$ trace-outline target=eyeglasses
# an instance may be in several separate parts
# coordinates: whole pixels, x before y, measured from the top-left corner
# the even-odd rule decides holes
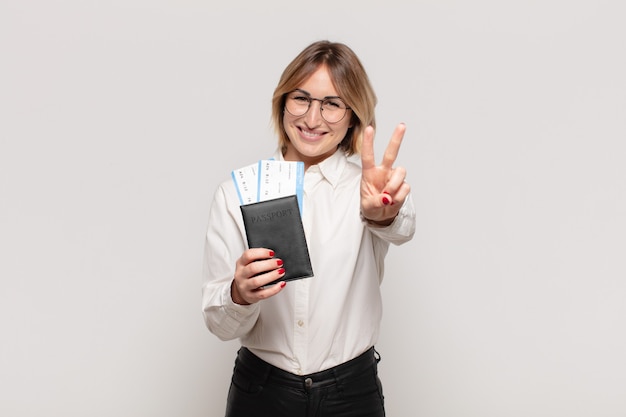
[[[345,116],[349,107],[338,97],[326,97],[322,99],[313,98],[307,93],[301,90],[295,90],[286,94],[285,109],[290,115],[297,117],[302,116],[308,112],[313,101],[320,101],[320,112],[323,119],[329,123],[336,123],[342,120]]]

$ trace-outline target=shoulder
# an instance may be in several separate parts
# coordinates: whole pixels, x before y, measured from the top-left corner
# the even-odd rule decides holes
[[[218,184],[213,193],[213,197],[211,206],[213,210],[221,210],[225,209],[231,212],[234,207],[239,205],[239,197],[236,188],[232,179],[225,179],[220,183]]]
[[[360,161],[360,155],[353,155],[351,156],[345,156],[346,162],[344,171],[346,175],[352,178],[356,177],[360,178],[362,173],[362,169]]]

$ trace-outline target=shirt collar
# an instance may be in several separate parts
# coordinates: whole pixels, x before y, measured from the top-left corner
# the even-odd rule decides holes
[[[342,173],[347,163],[347,159],[344,151],[338,148],[335,153],[320,163],[318,166],[321,173],[324,177],[334,188],[338,183]]]
[[[338,149],[335,153],[318,164],[313,166],[309,167],[309,171],[318,171],[334,188],[338,183],[342,173],[346,166],[347,162],[347,158],[344,151],[342,149]],[[274,154],[274,158],[280,161],[284,161],[282,153],[279,148]]]

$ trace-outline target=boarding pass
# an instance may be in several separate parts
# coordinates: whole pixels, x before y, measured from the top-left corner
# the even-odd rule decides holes
[[[304,163],[299,161],[279,161],[272,159],[267,159],[232,171],[232,178],[235,184],[241,205],[245,205],[249,204],[293,195],[297,196],[300,211],[302,214],[302,199],[304,176]]]

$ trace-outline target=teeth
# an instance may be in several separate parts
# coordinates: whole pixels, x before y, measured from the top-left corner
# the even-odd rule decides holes
[[[320,134],[304,130],[301,130],[304,135],[311,138],[320,136]]]

